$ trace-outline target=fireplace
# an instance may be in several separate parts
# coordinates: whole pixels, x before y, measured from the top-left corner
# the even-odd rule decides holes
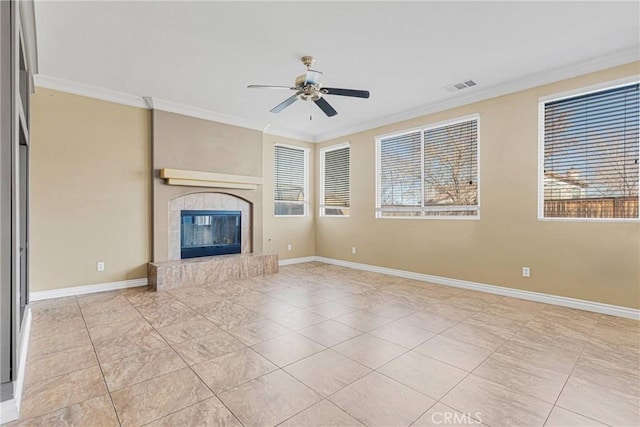
[[[206,256],[241,253],[241,211],[207,210],[181,210],[181,216],[180,239],[182,259]]]

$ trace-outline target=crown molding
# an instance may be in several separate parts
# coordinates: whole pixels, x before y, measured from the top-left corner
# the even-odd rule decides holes
[[[35,86],[70,93],[86,97],[144,109],[163,111],[250,129],[273,135],[310,142],[314,142],[314,137],[309,134],[294,132],[285,129],[274,127],[269,124],[265,125],[261,123],[196,107],[148,96],[139,96],[121,92],[50,76],[39,74],[34,76]]]
[[[553,69],[546,72],[528,76],[524,78],[478,90],[463,96],[436,102],[402,112],[362,122],[355,125],[331,132],[315,135],[314,142],[322,142],[342,137],[411,119],[439,112],[469,104],[548,84],[640,60],[640,49],[636,48],[621,50],[585,61],[567,66]]]
[[[120,104],[140,108],[148,108],[147,104],[142,97],[86,84],[76,82],[64,79],[38,74],[34,76],[34,82],[37,87],[45,88],[74,94],[91,98]]]
[[[640,50],[636,47],[618,51],[582,62],[540,73],[507,83],[478,90],[463,96],[436,102],[413,109],[362,122],[330,132],[314,135],[294,131],[242,118],[153,97],[143,97],[40,74],[34,76],[36,86],[75,94],[96,99],[147,109],[154,109],[246,128],[260,131],[266,134],[299,140],[312,143],[322,142],[342,137],[457,107],[567,79],[640,60]]]

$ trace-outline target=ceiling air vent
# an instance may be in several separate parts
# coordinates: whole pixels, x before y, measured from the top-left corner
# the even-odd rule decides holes
[[[454,92],[478,85],[477,84],[477,83],[472,80],[467,80],[462,82],[453,84],[445,87],[446,90],[450,92]]]

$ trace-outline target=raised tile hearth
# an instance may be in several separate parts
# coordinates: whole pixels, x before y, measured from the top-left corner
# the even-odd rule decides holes
[[[222,282],[232,280],[243,279],[270,274],[278,273],[278,254],[250,254],[225,255],[148,263],[148,278],[149,288],[155,291],[176,289]]]

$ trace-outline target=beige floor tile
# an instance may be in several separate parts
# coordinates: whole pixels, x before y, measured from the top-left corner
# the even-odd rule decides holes
[[[640,398],[640,373],[632,371],[631,367],[623,364],[625,362],[612,363],[610,359],[604,360],[583,355],[579,359],[572,373],[573,377],[585,380],[603,387],[609,388],[635,397]],[[640,354],[634,359],[636,369],[640,368]]]
[[[81,315],[80,309],[77,302],[74,297],[73,297],[37,302],[32,306],[32,324],[37,325],[50,322],[51,321],[57,321],[76,317]]]
[[[463,322],[443,332],[443,336],[445,336],[494,351],[499,348],[503,343],[513,335],[511,332],[498,327],[485,325],[481,326]]]
[[[246,426],[273,426],[286,420],[292,416],[318,402],[321,398],[316,393],[283,371],[278,370],[238,386],[218,395],[221,400],[239,419]]]
[[[555,403],[568,377],[568,375],[530,364],[519,359],[515,359],[511,357],[496,353],[487,359],[473,371],[474,374],[502,385],[516,391],[529,394],[539,399],[551,403]]]
[[[420,354],[413,351],[404,354],[378,369],[378,372],[387,376],[435,400],[439,400],[443,396],[464,378],[468,375],[468,372]]]
[[[417,352],[465,370],[472,371],[491,354],[490,350],[440,335],[439,335],[414,348]]]
[[[234,304],[226,300],[225,300],[220,303],[211,305],[200,309],[199,312],[213,322],[222,329],[227,330],[239,326],[259,321],[264,319],[264,317],[255,312],[237,304]]]
[[[557,405],[590,418],[606,424],[620,426],[633,426],[640,425],[640,399],[609,388],[603,387],[582,379],[571,376],[564,387],[557,402]]]
[[[219,331],[208,335],[202,336],[196,338],[172,345],[175,351],[190,365],[200,363],[243,348],[246,346],[225,331]]]
[[[563,346],[561,342],[555,343],[542,344],[537,342],[516,338],[512,338],[497,350],[496,353],[509,356],[515,359],[519,359],[531,365],[559,372],[565,374],[569,374],[575,365],[580,354],[581,350],[567,346]]]
[[[381,338],[409,349],[413,348],[435,336],[434,333],[397,321],[373,330],[368,334]]]
[[[346,356],[372,369],[376,369],[407,351],[405,348],[376,337],[366,334],[364,334],[333,347],[333,349]]]
[[[435,333],[440,333],[452,327],[458,323],[458,321],[445,318],[436,314],[421,312],[417,312],[399,320],[400,322]]]
[[[333,320],[329,320],[310,327],[298,330],[299,333],[325,346],[330,347],[355,337],[362,334],[363,332]]]
[[[30,338],[27,356],[30,359],[40,357],[49,354],[71,349],[91,345],[91,341],[88,332],[86,328],[82,328],[66,333],[44,336],[36,338],[32,336]]]
[[[213,397],[211,392],[190,369],[187,368],[170,373],[116,391],[111,394],[116,411],[123,426],[144,424],[160,418],[201,401]]]
[[[68,334],[80,330],[86,330],[86,325],[82,316],[77,316],[60,320],[53,320],[45,322],[41,322],[38,324],[32,323],[32,329],[30,333],[30,339],[36,339],[55,335]]]
[[[76,296],[77,302],[80,308],[86,308],[92,305],[99,304],[110,303],[116,301],[120,301],[122,304],[124,296],[120,290],[116,290],[112,291],[100,292],[97,293],[81,295]]]
[[[216,397],[213,397],[171,414],[165,417],[145,425],[148,427],[164,427],[187,426],[205,426],[228,427],[242,427],[241,423],[234,416]]]
[[[116,338],[121,336],[138,334],[153,331],[152,327],[144,318],[140,317],[132,321],[115,322],[111,324],[98,326],[88,329],[91,340],[95,343]]]
[[[437,426],[458,427],[466,427],[476,425],[485,425],[481,424],[481,414],[474,414],[462,413],[441,403],[436,403],[411,426],[414,427],[433,427]],[[479,419],[473,418],[473,416],[477,416]]]
[[[249,381],[267,373],[278,369],[277,366],[267,360],[254,351],[248,348],[230,353],[224,355],[193,366],[191,367],[201,379],[217,394]]]
[[[266,319],[253,323],[236,327],[228,330],[229,333],[245,344],[249,346],[259,343],[263,341],[283,335],[291,332],[291,330],[283,326],[268,319]]]
[[[25,375],[25,382],[27,384],[40,381],[82,369],[88,368],[99,365],[93,347],[91,344],[80,347],[73,348],[54,353],[50,353],[42,356],[30,358]]]
[[[95,366],[87,369],[80,370],[27,385],[23,393],[21,411],[21,417],[25,419],[36,417],[62,408],[107,394],[107,390],[99,367]]]
[[[220,328],[212,322],[204,318],[198,318],[198,319],[158,329],[157,330],[164,339],[170,344],[176,344],[191,339],[210,334],[214,332],[220,331]]]
[[[296,361],[316,353],[325,349],[325,347],[299,334],[293,332],[270,340],[264,341],[252,347],[254,350],[272,362],[281,367],[288,365]]]
[[[276,310],[275,312],[269,312],[264,316],[290,329],[295,330],[303,329],[327,320],[327,319],[322,316],[300,309],[295,308],[292,310],[285,309],[285,311]]]
[[[372,370],[330,349],[321,352],[301,360],[286,367],[286,371],[324,397],[334,393],[367,374]]]
[[[103,363],[101,366],[105,380],[110,391],[117,390],[158,376],[184,368],[186,365],[178,355],[168,345],[157,349],[121,359],[111,362]]]
[[[545,427],[605,427],[606,425],[591,419],[567,410],[555,405],[545,424]]]
[[[363,427],[363,425],[355,419],[329,401],[323,400],[318,403],[303,411],[278,426],[279,427]]]
[[[512,426],[542,426],[551,410],[553,405],[526,394],[514,391],[503,386],[471,374],[460,383],[441,400],[442,403],[463,413],[474,414],[485,423],[489,425]]]
[[[36,427],[67,426],[88,426],[115,427],[120,425],[110,398],[107,394],[99,397],[84,401],[41,416],[8,424],[7,427],[12,427],[16,426],[25,427],[29,426]]]
[[[403,385],[380,374],[373,372],[329,397],[332,402],[358,420],[370,427],[379,426],[408,426],[436,402],[435,401]]]
[[[215,294],[211,289],[204,287],[187,287],[189,288],[177,289],[169,291],[170,294],[183,303],[196,310],[202,307],[220,302],[225,299]]]
[[[530,320],[517,320],[502,316],[497,314],[484,312],[479,312],[464,320],[465,323],[469,323],[481,326],[487,325],[493,327],[497,327],[512,335],[520,331]]]
[[[176,300],[166,301],[152,306],[141,306],[137,308],[138,310],[154,328],[161,328],[182,323],[203,320],[204,318],[195,311],[184,304]]]
[[[312,306],[306,308],[306,311],[322,316],[328,319],[332,319],[355,311],[357,310],[353,308],[345,305],[343,305],[336,301],[328,302]]]
[[[85,321],[88,328],[93,328],[97,326],[106,325],[128,321],[133,321],[140,318],[141,314],[123,297],[121,296],[107,303],[97,304],[91,305],[82,309],[82,313]]]
[[[162,338],[155,330],[151,329],[140,333],[128,335],[123,335],[110,339],[105,339],[94,343],[94,347],[98,356],[100,363],[105,363],[142,353],[155,349],[166,346],[166,342]]]
[[[390,323],[392,319],[375,315],[364,311],[357,311],[335,318],[334,320],[356,329],[366,332],[377,328],[386,324]]]

